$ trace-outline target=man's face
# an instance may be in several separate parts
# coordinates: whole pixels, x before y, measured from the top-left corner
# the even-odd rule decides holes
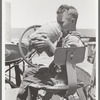
[[[72,19],[71,21],[72,16],[68,14],[68,13],[67,9],[62,15],[63,16],[59,15],[58,14],[58,19],[57,20],[61,27],[61,31],[63,32],[64,36],[65,36],[69,33],[67,32],[73,30],[71,29],[73,24],[72,23]]]

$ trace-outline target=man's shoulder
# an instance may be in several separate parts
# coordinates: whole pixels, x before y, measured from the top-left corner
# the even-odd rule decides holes
[[[77,41],[76,42],[81,40],[81,36],[80,32],[76,31],[74,31],[69,35],[69,39],[73,41]]]
[[[76,36],[81,37],[81,33],[78,31],[72,31],[71,34],[71,36]]]
[[[73,31],[72,33],[71,31],[71,35],[70,33],[65,39],[65,43],[64,41],[65,46],[69,47],[72,46],[80,47],[84,45],[83,44],[81,40],[79,32],[75,31]]]

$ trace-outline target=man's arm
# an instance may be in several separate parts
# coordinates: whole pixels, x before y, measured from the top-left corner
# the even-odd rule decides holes
[[[31,46],[34,46],[32,48],[38,49],[37,50],[41,53],[43,51],[45,51],[46,52],[48,56],[53,56],[56,48],[57,47],[53,44],[55,43],[52,43],[50,39],[47,35],[43,34],[42,34],[40,35],[39,35],[31,39],[30,40]]]
[[[49,47],[46,51],[47,55],[51,57],[52,56],[54,55],[56,48],[56,46],[51,42],[49,45]]]

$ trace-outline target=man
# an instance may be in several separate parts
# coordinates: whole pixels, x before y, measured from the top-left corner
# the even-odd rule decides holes
[[[75,46],[78,47],[83,46],[83,44],[80,39],[79,35],[76,31],[76,25],[78,16],[78,12],[77,11],[74,7],[66,5],[62,5],[58,8],[57,13],[57,22],[53,23],[53,21],[51,24],[47,24],[43,26],[33,34],[29,36],[30,44],[33,48],[34,48],[40,53],[44,51],[46,52],[48,56],[53,56],[55,52],[56,48],[55,44],[54,44],[57,40],[57,47],[63,47],[67,48]],[[64,81],[61,83],[67,84],[67,76],[65,76],[66,72],[64,67],[59,68],[57,65],[56,67],[53,61],[48,68],[44,69],[39,67],[38,69],[37,67],[37,71],[32,68],[30,68],[24,72],[24,78],[20,87],[19,93],[17,97],[18,99],[19,100],[26,100],[27,94],[27,86],[32,83],[38,83],[44,85],[55,85],[57,82],[55,77],[58,72],[59,74]],[[33,91],[33,100],[36,100],[37,92],[38,92],[35,88]]]

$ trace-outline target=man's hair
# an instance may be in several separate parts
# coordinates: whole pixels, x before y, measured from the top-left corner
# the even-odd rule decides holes
[[[60,6],[57,11],[57,14],[63,14],[67,9],[68,13],[68,14],[73,15],[71,16],[77,20],[78,16],[78,12],[75,7],[67,5],[66,3],[66,5],[64,4]]]

